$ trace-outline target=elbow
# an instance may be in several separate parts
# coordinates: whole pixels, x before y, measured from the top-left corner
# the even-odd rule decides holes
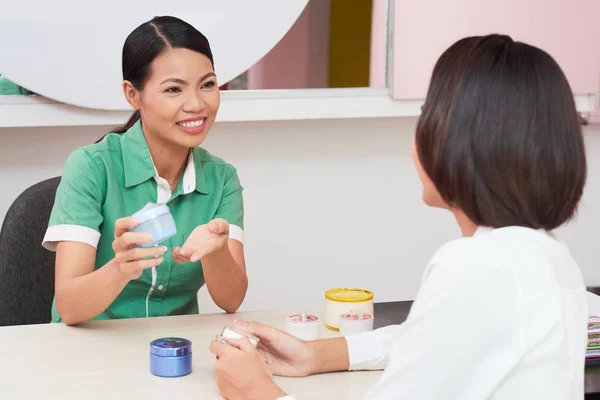
[[[81,322],[74,313],[69,311],[68,308],[64,307],[65,306],[60,307],[58,302],[57,300],[56,310],[61,319],[64,324],[69,326],[73,326]]]
[[[68,326],[72,326],[77,325],[80,321],[68,315],[63,315],[59,314],[64,324]]]
[[[229,302],[221,307],[227,314],[232,314],[238,311],[244,300],[247,292],[248,283],[246,279],[244,284],[238,294],[238,296],[231,298]]]
[[[71,305],[63,297],[60,292],[57,291],[56,296],[56,310],[59,316],[64,324],[69,326],[73,326],[79,323],[83,322]]]
[[[73,326],[83,321],[77,318],[77,316],[67,310],[65,310],[65,307],[59,307],[58,304],[58,300],[57,303],[57,312],[61,319],[64,324],[69,326]]]
[[[223,306],[222,309],[228,314],[233,314],[237,312],[241,306],[241,305],[243,302],[243,297],[242,299],[238,301],[232,302],[229,304]]]
[[[232,301],[227,304],[223,304],[221,308],[228,314],[232,314],[238,311],[238,310],[243,302],[245,296],[243,296],[239,299],[236,299]]]

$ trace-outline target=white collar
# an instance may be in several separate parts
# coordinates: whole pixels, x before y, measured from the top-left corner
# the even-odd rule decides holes
[[[194,160],[194,156],[193,151],[190,151],[187,161],[187,164],[183,176],[183,193],[188,194],[192,192],[196,189],[196,174]],[[163,178],[159,176],[156,168],[153,162],[153,164],[155,173],[154,178],[158,184],[162,183],[168,186],[168,182]]]

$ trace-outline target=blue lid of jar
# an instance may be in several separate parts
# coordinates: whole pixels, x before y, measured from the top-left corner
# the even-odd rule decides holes
[[[192,353],[192,342],[184,338],[170,337],[167,338],[162,338],[154,340],[150,344],[150,350],[151,354],[162,357],[166,357],[183,356]]]
[[[164,204],[151,203],[147,203],[142,209],[132,215],[132,217],[136,218],[140,223],[140,224],[152,219],[156,218],[162,215],[169,214],[169,207]]]

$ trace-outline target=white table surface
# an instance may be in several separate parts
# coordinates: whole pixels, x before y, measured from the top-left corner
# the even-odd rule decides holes
[[[74,327],[58,324],[20,326],[0,328],[0,391],[2,399],[167,399],[171,400],[188,399],[220,399],[214,373],[214,357],[208,350],[208,345],[222,329],[224,325],[233,324],[234,316],[257,321],[283,328],[286,316],[294,312],[273,311],[239,313],[234,315],[216,314],[90,322]],[[304,378],[275,378],[277,383],[289,394],[294,395],[298,399],[360,399],[382,374],[378,371],[368,372],[348,372],[320,375]],[[182,337],[192,341],[193,351],[193,369],[190,375],[177,378],[163,378],[152,375],[149,370],[149,343],[154,339],[168,336]],[[333,337],[338,335],[323,328],[322,337]]]

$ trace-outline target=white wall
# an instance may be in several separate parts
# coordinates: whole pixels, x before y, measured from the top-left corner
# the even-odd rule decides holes
[[[415,295],[425,263],[439,245],[460,234],[451,217],[445,212],[427,208],[421,203],[420,188],[408,151],[416,119],[378,119],[374,120],[345,120],[239,123],[218,124],[211,132],[205,147],[237,166],[245,189],[247,243],[246,248],[250,287],[243,309],[281,308],[319,306],[323,301],[323,291],[338,286],[361,286],[374,290],[378,301],[409,299]],[[0,221],[17,195],[33,183],[59,174],[69,152],[100,137],[108,128],[71,128],[0,129],[0,179],[4,187],[0,203]],[[559,233],[569,242],[589,285],[600,285],[600,239],[595,229],[600,219],[600,125],[586,128],[589,156],[589,180],[578,219]],[[203,289],[200,300],[202,313],[217,310]]]

